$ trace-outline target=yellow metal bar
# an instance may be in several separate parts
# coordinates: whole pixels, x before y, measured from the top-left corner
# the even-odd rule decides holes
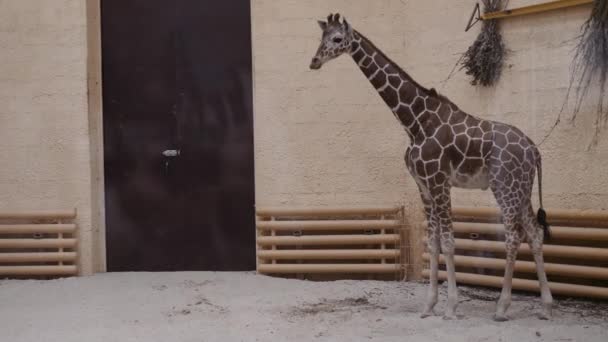
[[[510,9],[482,14],[480,18],[483,20],[497,19],[504,18],[537,13],[560,9],[564,8],[577,6],[591,3],[595,0],[557,0],[549,2],[526,6],[518,8]]]

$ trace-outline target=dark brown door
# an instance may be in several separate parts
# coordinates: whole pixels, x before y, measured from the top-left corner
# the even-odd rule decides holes
[[[249,0],[102,0],[102,30],[106,219],[107,261],[109,271],[231,270],[250,270],[255,268],[255,249],[250,14]]]

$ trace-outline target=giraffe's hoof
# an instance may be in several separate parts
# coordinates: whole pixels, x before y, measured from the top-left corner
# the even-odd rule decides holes
[[[443,316],[443,320],[456,320],[457,318],[458,317],[454,314],[446,314]]]
[[[550,312],[542,312],[538,314],[538,318],[541,320],[549,320],[553,317],[552,316]]]
[[[502,314],[496,314],[493,316],[493,320],[497,322],[505,322],[509,320],[506,315]]]
[[[424,318],[423,319],[431,316],[435,316],[435,312],[433,310],[427,311],[426,310],[421,314],[420,318]]]
[[[550,304],[543,304],[543,310],[538,314],[539,319],[544,320],[550,320],[552,317],[552,305]]]

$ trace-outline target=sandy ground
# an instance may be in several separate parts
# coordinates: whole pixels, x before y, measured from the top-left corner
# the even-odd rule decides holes
[[[512,320],[502,324],[491,320],[498,292],[461,287],[461,302],[457,312],[463,317],[452,321],[443,320],[440,316],[420,319],[419,312],[425,296],[425,285],[421,283],[362,281],[315,282],[275,278],[247,273],[179,272],[175,273],[120,273],[102,274],[90,277],[43,281],[0,280],[0,342],[41,341],[84,342],[105,341],[336,341],[517,341],[608,341],[608,304],[558,299],[553,321],[542,321],[536,318],[540,300],[536,296],[516,295],[509,313]],[[438,311],[442,311],[445,301],[445,288],[442,287]]]

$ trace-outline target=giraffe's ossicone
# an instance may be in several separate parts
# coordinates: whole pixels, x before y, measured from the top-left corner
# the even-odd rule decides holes
[[[544,269],[542,250],[543,236],[549,236],[549,230],[542,207],[541,178],[541,157],[538,149],[531,139],[514,126],[499,122],[481,119],[466,113],[444,96],[419,84],[371,42],[337,14],[330,14],[326,21],[318,21],[322,34],[321,43],[310,64],[311,69],[318,70],[327,62],[343,54],[350,54],[365,76],[377,91],[401,124],[409,137],[410,143],[405,152],[405,165],[418,185],[428,222],[427,244],[430,255],[430,283],[429,294],[422,317],[432,315],[438,296],[437,286],[439,253],[443,253],[448,275],[448,294],[445,318],[454,318],[456,307],[458,303],[454,259],[454,241],[451,216],[451,200],[450,191],[452,187],[491,189],[501,210],[506,232],[506,263],[503,287],[494,318],[498,321],[506,320],[506,311],[511,301],[511,289],[514,264],[521,240],[525,238],[529,244],[535,259],[543,304],[541,318],[549,318],[551,314],[552,298]],[[531,197],[535,176],[538,172],[540,208],[536,216],[532,207]]]

